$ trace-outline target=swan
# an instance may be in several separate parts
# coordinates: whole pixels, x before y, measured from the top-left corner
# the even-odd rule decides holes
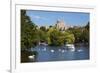
[[[46,51],[46,47],[45,48],[44,46],[43,51]]]
[[[58,50],[61,51],[61,49]]]
[[[84,51],[82,49],[78,49],[80,50],[76,50],[79,52]]]
[[[51,50],[51,52],[54,52],[54,50]]]
[[[62,50],[62,53],[66,52],[64,51],[66,50]]]
[[[30,59],[34,59],[35,57],[35,55],[31,55],[27,57]]]

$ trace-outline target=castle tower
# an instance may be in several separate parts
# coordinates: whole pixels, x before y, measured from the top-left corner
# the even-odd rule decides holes
[[[68,29],[67,28],[63,20],[57,20],[57,21],[56,25],[57,29],[64,30]]]

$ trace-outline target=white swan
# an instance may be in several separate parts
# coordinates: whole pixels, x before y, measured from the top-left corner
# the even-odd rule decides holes
[[[46,47],[44,47],[43,51],[46,51]]]
[[[51,52],[54,52],[54,50],[51,50]]]
[[[61,51],[61,49],[58,50]]]
[[[66,52],[64,51],[66,50],[62,50],[62,53]]]
[[[80,50],[76,50],[79,52],[84,51],[82,49],[78,49]]]
[[[27,57],[30,59],[34,59],[35,57],[35,55],[31,55]]]

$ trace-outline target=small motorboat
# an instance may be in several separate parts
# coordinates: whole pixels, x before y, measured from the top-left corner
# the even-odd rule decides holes
[[[66,47],[72,51],[75,51],[75,46],[72,44],[66,44]]]

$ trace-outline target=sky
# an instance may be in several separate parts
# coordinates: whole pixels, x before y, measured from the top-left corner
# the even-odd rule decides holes
[[[45,11],[31,10],[27,10],[26,12],[29,17],[30,17],[32,22],[39,26],[46,26],[55,25],[58,19],[59,20],[63,20],[64,21],[66,25],[75,26],[85,26],[88,22],[89,20],[90,22],[90,14],[89,13],[75,12],[63,12],[49,11]]]

